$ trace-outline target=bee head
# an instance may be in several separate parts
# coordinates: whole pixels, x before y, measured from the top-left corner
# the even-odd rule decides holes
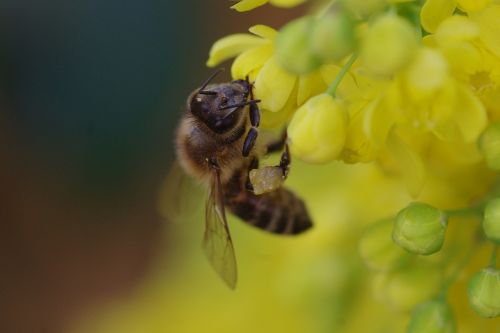
[[[209,85],[205,84],[199,89],[192,94],[188,102],[189,111],[196,117],[206,124],[210,129],[219,134],[223,134],[236,126],[243,115],[243,110],[245,106],[253,102],[248,99],[250,91],[250,85],[247,81],[241,80],[237,80],[230,83],[216,84]]]

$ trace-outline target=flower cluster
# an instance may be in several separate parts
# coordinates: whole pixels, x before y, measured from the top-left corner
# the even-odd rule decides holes
[[[376,274],[375,283],[378,291],[386,291],[384,298],[397,308],[414,312],[408,327],[408,332],[423,332],[427,329],[438,332],[455,332],[454,306],[447,301],[448,290],[461,273],[469,274],[468,303],[481,317],[500,317],[500,272],[496,264],[497,246],[500,242],[500,193],[494,183],[500,167],[500,1],[494,0],[337,0],[322,2],[319,11],[293,20],[278,30],[260,24],[249,28],[250,34],[236,34],[222,38],[213,45],[207,65],[212,67],[234,57],[231,72],[233,79],[249,78],[254,84],[254,96],[262,101],[262,126],[268,128],[287,127],[290,148],[293,156],[310,164],[342,161],[347,164],[374,163],[389,176],[404,183],[410,195],[421,202],[413,202],[393,216],[370,226],[361,237],[359,246],[361,257]],[[474,254],[489,244],[494,247],[491,259],[472,272],[467,270]],[[448,235],[447,229],[459,219],[468,219],[479,227]],[[242,0],[232,7],[239,11],[250,10],[269,1],[263,0]],[[269,0],[275,6],[289,7],[305,2],[298,0]],[[401,300],[401,290],[409,297]]]

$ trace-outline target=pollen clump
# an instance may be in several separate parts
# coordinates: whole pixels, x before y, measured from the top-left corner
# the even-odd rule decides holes
[[[252,169],[249,173],[249,178],[252,185],[254,194],[259,195],[266,193],[271,192],[277,189],[282,185],[284,180],[282,168],[274,166],[267,166],[262,168],[256,169]]]

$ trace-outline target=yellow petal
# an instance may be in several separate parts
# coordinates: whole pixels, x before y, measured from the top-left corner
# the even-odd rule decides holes
[[[410,148],[393,130],[387,139],[387,147],[398,163],[409,192],[413,197],[417,197],[421,190],[424,184],[426,174],[424,165],[422,160],[418,154],[412,150]]]
[[[295,84],[293,89],[288,100],[283,108],[277,112],[271,112],[265,109],[261,109],[261,128],[268,129],[278,129],[282,130],[289,122],[292,116],[297,108],[296,100],[296,96],[298,88],[298,84]]]
[[[249,11],[265,4],[269,1],[267,0],[244,0],[240,1],[236,4],[230,7],[230,8],[234,9],[239,12],[242,12]]]
[[[209,53],[209,58],[207,62],[207,66],[212,67],[216,66],[221,63],[253,47],[259,46],[266,42],[266,41],[258,37],[248,34],[234,34],[222,38],[215,42],[212,47]]]
[[[465,86],[460,85],[458,88],[458,94],[457,98],[458,106],[456,109],[455,115],[453,116],[456,123],[461,132],[465,142],[471,142],[476,141],[479,136],[486,127],[488,119],[487,118],[487,114],[484,106],[479,99],[470,89]]]
[[[308,74],[299,76],[299,83],[297,97],[297,105],[301,105],[307,101],[311,97],[319,94],[325,91],[327,87],[324,82],[320,72],[319,71],[315,71]]]
[[[443,85],[448,75],[448,65],[445,59],[439,52],[429,48],[421,48],[418,52],[414,61],[409,68],[406,74],[406,78],[408,93],[416,100],[430,97],[431,94]]]
[[[480,37],[483,42],[490,51],[494,53],[498,57],[500,57],[500,5],[493,5],[478,13],[471,16],[473,20],[477,23],[480,29]]]
[[[376,157],[377,152],[373,144],[366,135],[363,129],[363,123],[366,111],[366,107],[362,107],[359,111],[353,114],[349,121],[346,140],[344,149],[342,153],[342,160],[347,163],[363,163],[373,161]]]
[[[437,43],[441,46],[448,45],[455,42],[460,41],[469,41],[479,37],[480,30],[478,25],[467,17],[459,15],[455,15],[446,19],[442,23],[438,28],[435,35]]]
[[[325,163],[334,160],[338,157],[344,146],[346,134],[347,115],[340,103],[331,96],[327,94],[322,94],[314,97],[309,100],[301,107],[296,112],[288,128],[288,135],[290,142],[290,148],[293,155],[309,163]]]
[[[283,108],[289,97],[295,85],[297,78],[296,76],[290,74],[278,65],[274,57],[271,57],[266,63],[260,71],[256,79],[254,86],[255,97],[262,100],[260,104],[261,107],[272,112],[276,112]]]
[[[254,70],[263,66],[266,62],[273,54],[273,47],[271,43],[269,43],[250,49],[240,54],[234,61],[231,68],[231,71],[233,79],[244,79]]]
[[[468,12],[481,10],[483,9],[491,3],[491,0],[456,0],[459,6],[463,11]]]
[[[366,106],[363,128],[366,135],[376,147],[385,144],[387,137],[397,118],[394,105],[398,102],[392,99],[397,98],[395,89],[387,89],[392,91],[385,96],[381,95],[381,94],[374,99]]]
[[[421,11],[420,16],[421,23],[425,30],[432,33],[436,31],[439,25],[443,20],[452,15],[455,10],[456,6],[456,2],[453,0],[427,0],[423,6]]]
[[[251,33],[265,39],[274,40],[277,34],[276,30],[268,26],[264,25],[255,25],[251,27],[250,26],[249,30]]]
[[[422,40],[423,45],[429,47],[433,48],[437,47],[437,42],[435,36],[435,34],[430,34],[428,35],[423,37]]]
[[[303,3],[308,0],[270,0],[270,3],[277,7],[288,8],[296,6]]]
[[[344,99],[349,96],[353,95],[353,93],[359,91],[356,81],[351,73],[347,73],[342,80],[337,88],[336,95],[340,98]],[[341,67],[334,65],[325,65],[320,68],[321,74],[323,78],[325,85],[328,86],[332,83],[337,76],[341,70]]]
[[[448,63],[456,75],[463,80],[468,80],[468,76],[477,72],[481,69],[482,66],[481,55],[480,51],[472,43],[466,42],[458,42],[442,48],[442,52],[446,58]]]
[[[430,117],[432,122],[439,123],[450,122],[450,118],[454,113],[457,107],[457,101],[458,95],[457,84],[450,78],[446,78],[441,88],[434,95],[430,103],[431,108]]]
[[[377,76],[387,77],[392,75],[410,62],[417,48],[418,43],[416,33],[414,27],[406,20],[398,16],[390,14],[386,14],[377,18],[373,25],[369,28],[362,41],[360,48],[360,58],[366,69],[370,73]]]
[[[448,79],[441,89],[434,95],[430,107],[430,122],[428,126],[437,138],[444,141],[454,141],[461,140],[461,135],[456,123],[452,118],[453,114],[457,107],[457,85],[450,79]]]

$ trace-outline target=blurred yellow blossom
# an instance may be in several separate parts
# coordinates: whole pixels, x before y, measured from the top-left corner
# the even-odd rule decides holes
[[[249,34],[233,34],[215,41],[206,64],[212,67],[232,58],[231,75],[233,79],[249,79],[253,84],[254,97],[261,100],[263,128],[287,128],[293,163],[286,185],[293,187],[309,207],[316,228],[302,238],[286,239],[264,235],[241,224],[231,223],[238,254],[242,257],[242,284],[236,294],[227,294],[206,276],[204,264],[191,265],[182,272],[173,287],[166,286],[162,278],[144,294],[146,299],[116,316],[119,323],[138,315],[153,331],[210,332],[238,331],[247,332],[403,332],[406,326],[408,332],[497,332],[500,325],[500,283],[497,259],[500,149],[500,0],[339,0],[321,2],[318,12],[295,18],[278,31],[263,25],[252,26]],[[290,7],[305,2],[300,0],[242,0],[232,7],[238,11],[247,11],[267,3],[282,7]],[[154,326],[154,311],[167,307],[172,314],[168,324]],[[125,322],[118,331],[144,332],[144,324],[133,330]],[[193,310],[206,320],[191,320]],[[186,299],[184,289],[196,290]]]
[[[496,163],[496,137],[493,133],[481,135],[491,121],[500,119],[500,5],[493,1],[428,0],[424,2],[373,0],[369,1],[343,0],[325,9],[316,17],[308,16],[297,19],[278,32],[279,52],[270,51],[265,65],[255,56],[256,77],[255,92],[262,100],[263,108],[279,113],[290,94],[298,94],[287,113],[292,119],[288,127],[292,155],[310,163],[322,163],[340,159],[349,164],[373,162],[390,177],[398,179],[405,185],[411,197],[421,198],[423,210],[410,214],[411,206],[369,229],[361,239],[359,251],[364,261],[378,273],[374,281],[380,299],[400,310],[410,310],[419,303],[428,304],[414,314],[412,330],[421,329],[421,319],[439,315],[453,317],[444,303],[426,301],[446,292],[455,278],[452,269],[464,269],[457,262],[443,267],[436,265],[447,257],[458,261],[459,255],[452,248],[458,237],[454,225],[444,241],[449,216],[454,216],[455,210],[441,210],[469,204],[471,199],[484,196],[492,185],[495,174],[485,168],[484,157],[491,167]],[[483,214],[484,204],[456,210],[467,214]],[[353,15],[361,21],[341,24],[343,15]],[[429,260],[413,260],[416,254],[432,255]],[[342,47],[329,44],[330,38],[338,40]],[[345,27],[355,29],[356,34],[344,33]],[[451,320],[446,329],[453,329],[454,325]],[[391,243],[391,228],[396,243]],[[414,254],[405,253],[397,244]],[[427,216],[438,216],[432,222]],[[282,125],[288,121],[282,116]],[[339,61],[339,54],[346,57]],[[465,232],[460,237],[469,235]]]
[[[415,31],[411,25],[405,20],[395,15],[388,14],[378,18],[368,30],[363,38],[360,50],[364,68],[372,74],[383,76],[390,76],[410,62],[417,47],[417,36]]]

